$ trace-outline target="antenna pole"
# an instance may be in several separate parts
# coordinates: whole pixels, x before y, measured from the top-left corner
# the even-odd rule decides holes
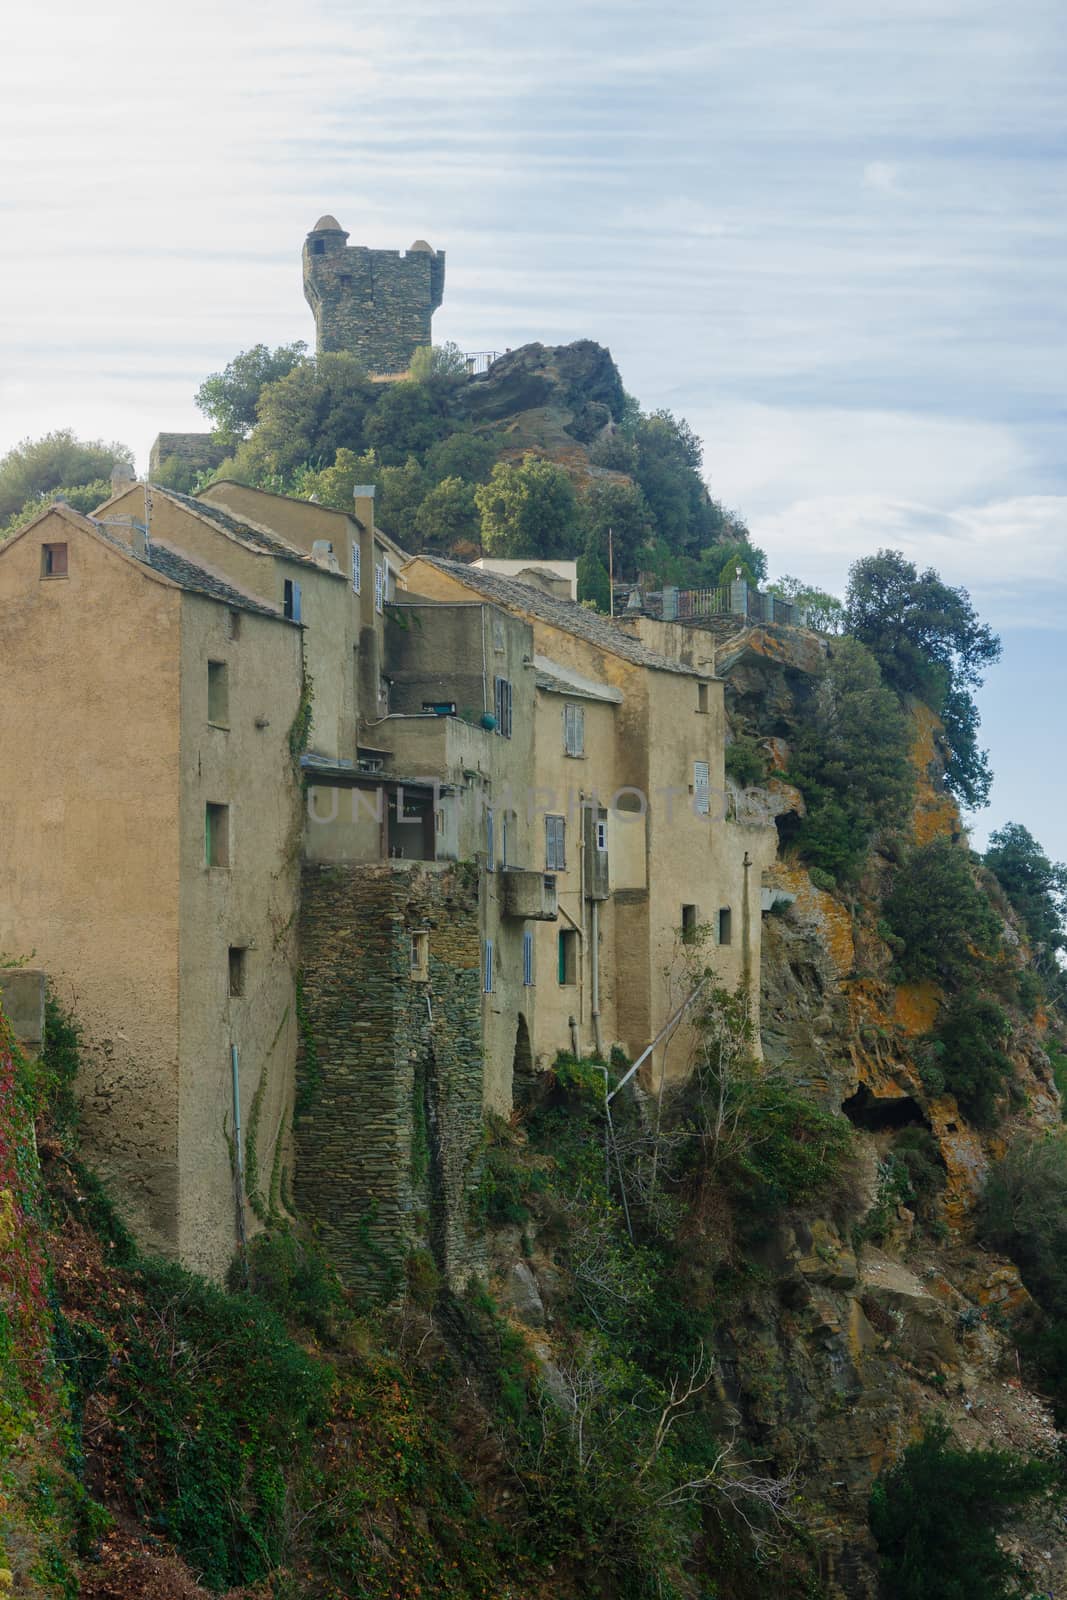
[[[613,531],[609,525],[608,534],[609,560],[609,613],[612,619],[614,616],[614,570],[613,547]]]

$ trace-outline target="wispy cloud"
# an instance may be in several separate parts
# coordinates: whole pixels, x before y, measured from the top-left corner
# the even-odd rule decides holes
[[[1000,618],[1018,615],[1018,568],[1028,565],[1041,583],[1043,620],[1058,616],[1067,476],[1059,435],[1067,364],[1064,73],[1067,42],[1059,0],[1019,0],[1009,14],[993,0],[889,0],[874,9],[843,0],[761,0],[710,10],[701,0],[548,0],[534,12],[520,0],[312,1],[299,12],[282,0],[109,1],[103,14],[63,0],[7,9],[0,29],[0,448],[57,424],[130,441],[143,458],[157,429],[198,425],[191,397],[200,378],[247,344],[309,336],[297,258],[304,233],[321,211],[333,210],[361,243],[402,247],[419,234],[448,249],[448,284],[436,331],[472,349],[592,336],[610,345],[634,394],[688,414],[704,435],[712,490],[747,515],[779,567],[840,584],[849,559],[876,544],[896,543],[978,589]]]

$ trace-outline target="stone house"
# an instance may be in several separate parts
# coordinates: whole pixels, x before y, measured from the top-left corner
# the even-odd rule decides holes
[[[0,767],[0,950],[43,967],[84,1028],[87,1069],[80,1091],[85,1142],[142,1241],[215,1276],[226,1270],[244,1221],[231,1160],[237,1107],[264,1186],[279,1186],[290,1157],[291,1062],[296,1048],[294,989],[299,872],[300,798],[287,743],[302,695],[301,629],[275,605],[128,525],[101,525],[57,504],[0,545],[0,649],[4,678],[2,722],[7,759]]]
[[[545,1066],[560,1049],[607,1052],[617,1042],[632,1059],[658,1037],[693,989],[692,966],[710,962],[718,981],[731,990],[743,983],[757,1021],[762,872],[775,853],[774,829],[739,825],[727,816],[724,769],[725,725],[722,684],[709,661],[696,663],[659,651],[588,609],[501,574],[423,555],[404,567],[407,589],[440,601],[478,600],[525,621],[531,630],[535,701],[531,758],[534,783],[523,792],[527,865],[554,879],[555,920],[530,919],[522,985],[512,985],[507,1003],[519,1044],[527,1036],[535,1063]],[[650,1058],[649,1082],[686,1073],[692,1040],[683,1022]]]

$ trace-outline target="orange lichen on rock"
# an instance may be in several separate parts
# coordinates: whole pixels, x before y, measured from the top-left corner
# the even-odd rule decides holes
[[[940,989],[931,981],[925,981],[901,985],[894,992],[893,1021],[910,1037],[925,1035],[931,1031],[936,1021],[941,999]]]
[[[911,713],[915,734],[910,754],[917,776],[916,799],[913,823],[915,841],[920,847],[938,837],[958,832],[961,826],[957,805],[941,786],[940,763],[935,737],[942,729],[942,722],[931,709],[920,702],[913,705]]]

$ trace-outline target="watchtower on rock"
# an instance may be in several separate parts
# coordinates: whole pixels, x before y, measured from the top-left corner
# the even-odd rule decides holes
[[[305,296],[315,316],[317,353],[348,351],[357,356],[370,372],[380,374],[405,373],[417,348],[431,344],[432,314],[442,303],[446,257],[422,240],[415,241],[406,253],[347,245],[349,235],[331,215],[323,216],[308,235],[303,248],[303,279]]]

